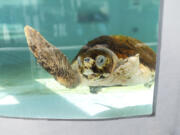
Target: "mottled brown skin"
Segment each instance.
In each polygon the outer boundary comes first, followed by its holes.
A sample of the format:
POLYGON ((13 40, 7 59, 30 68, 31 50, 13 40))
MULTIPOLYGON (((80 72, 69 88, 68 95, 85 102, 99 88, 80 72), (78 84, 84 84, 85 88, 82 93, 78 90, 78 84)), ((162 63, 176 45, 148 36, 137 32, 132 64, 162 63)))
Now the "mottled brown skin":
MULTIPOLYGON (((65 55, 58 49, 43 38, 40 33, 35 30, 29 26, 25 26, 25 33, 29 48, 33 54, 36 58, 38 63, 48 72, 53 75, 56 80, 63 85, 68 88, 76 88, 79 84, 84 83, 91 87, 91 92, 96 93, 99 87, 104 86, 109 86, 112 84, 109 81, 115 80, 117 82, 111 82, 116 84, 120 82, 124 80, 128 81, 127 73, 129 73, 135 69, 134 67, 135 65, 128 67, 128 64, 132 64, 128 60, 137 59, 137 57, 140 62, 140 66, 138 66, 138 74, 135 78, 142 75, 142 77, 147 76, 150 77, 152 71, 152 77, 155 70, 156 59, 156 55, 153 50, 146 45, 140 41, 130 37, 126 36, 102 36, 90 41, 82 48, 74 59, 70 65, 65 55), (99 56, 105 57, 105 61, 103 65, 97 67, 96 60, 99 56), (86 57, 91 57, 89 63, 84 62, 86 57), (119 81, 119 77, 122 78, 118 74, 126 77, 119 81), (128 68, 121 68, 126 65, 128 68), (117 69, 121 70, 118 73, 117 69), (129 68, 128 72, 125 70, 129 68), (77 63, 81 61, 81 64, 77 63)), ((134 73, 134 72, 129 78, 130 80, 134 73)), ((141 81, 145 79, 140 77, 141 81)), ((147 80, 149 79, 146 77, 144 78, 147 80)))
POLYGON ((24 29, 25 33, 29 48, 32 52, 33 54, 36 58, 38 63, 48 72, 52 75, 53 75, 56 80, 68 88, 73 88, 80 84, 80 80, 79 75, 72 69, 70 64, 69 64, 67 59, 65 55, 58 49, 54 46, 49 43, 40 35, 41 34, 29 26, 26 26, 24 29))

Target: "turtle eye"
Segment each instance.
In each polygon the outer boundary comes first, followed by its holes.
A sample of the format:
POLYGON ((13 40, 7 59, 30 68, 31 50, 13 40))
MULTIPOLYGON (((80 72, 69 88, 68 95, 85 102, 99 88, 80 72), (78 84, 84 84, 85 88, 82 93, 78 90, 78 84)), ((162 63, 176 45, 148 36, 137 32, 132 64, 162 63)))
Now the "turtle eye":
POLYGON ((102 55, 100 55, 96 57, 96 64, 98 67, 102 67, 105 63, 106 59, 106 57, 102 55))
POLYGON ((87 58, 84 58, 84 62, 89 63, 90 62, 90 58, 89 57, 85 57, 87 58))

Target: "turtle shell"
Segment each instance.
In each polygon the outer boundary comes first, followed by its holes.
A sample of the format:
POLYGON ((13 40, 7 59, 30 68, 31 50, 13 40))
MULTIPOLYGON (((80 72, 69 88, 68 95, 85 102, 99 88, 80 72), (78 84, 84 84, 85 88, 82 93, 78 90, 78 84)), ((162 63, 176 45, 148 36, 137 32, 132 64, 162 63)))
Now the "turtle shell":
POLYGON ((151 70, 155 70, 156 60, 156 55, 154 51, 152 49, 142 42, 134 38, 126 36, 118 35, 119 36, 115 35, 117 36, 101 36, 93 40, 88 42, 85 46, 81 48, 79 52, 72 62, 72 63, 76 60, 78 56, 87 51, 89 51, 87 50, 96 46, 96 45, 106 47, 111 50, 116 54, 118 58, 123 58, 123 59, 128 57, 133 56, 137 54, 139 54, 140 59, 140 63, 141 63, 146 66, 150 68, 151 70))

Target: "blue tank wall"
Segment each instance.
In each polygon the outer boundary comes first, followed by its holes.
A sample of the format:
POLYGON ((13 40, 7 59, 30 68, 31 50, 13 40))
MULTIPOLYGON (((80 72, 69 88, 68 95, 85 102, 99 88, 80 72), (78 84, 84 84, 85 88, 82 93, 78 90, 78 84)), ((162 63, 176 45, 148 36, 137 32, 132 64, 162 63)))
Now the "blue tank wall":
POLYGON ((67 47, 63 50, 70 59, 74 57, 78 50, 80 45, 84 45, 88 41, 98 36, 103 35, 121 34, 131 36, 148 43, 153 43, 154 46, 150 46, 156 50, 156 45, 158 38, 158 20, 159 4, 159 0, 99 0, 97 1, 87 0, 22 0, 15 1, 1 1, 0 10, 0 65, 11 64, 20 64, 24 62, 32 63, 31 55, 27 49, 27 44, 24 36, 23 27, 28 24, 34 27, 42 33, 50 42, 59 47, 67 47), (74 46, 74 49, 69 49, 68 46, 74 46), (8 48, 4 52, 1 48, 5 49, 8 48), (8 50, 10 47, 11 51, 8 50))

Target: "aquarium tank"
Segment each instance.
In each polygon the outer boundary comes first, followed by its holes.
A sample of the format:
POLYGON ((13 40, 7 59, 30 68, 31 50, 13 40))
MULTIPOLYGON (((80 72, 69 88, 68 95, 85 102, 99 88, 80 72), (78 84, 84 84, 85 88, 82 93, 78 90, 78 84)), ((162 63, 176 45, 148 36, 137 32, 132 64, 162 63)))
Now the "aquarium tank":
MULTIPOLYGON (((58 75, 48 72, 50 66, 44 69, 43 64, 47 64, 47 61, 41 63, 39 53, 44 53, 41 48, 37 54, 33 52, 33 48, 28 47, 28 44, 38 45, 37 42, 28 43, 28 35, 24 31, 25 26, 33 29, 40 33, 47 41, 55 46, 66 57, 69 63, 75 58, 76 65, 78 65, 79 59, 76 55, 81 56, 78 53, 83 46, 87 47, 87 43, 100 36, 112 36, 117 37, 122 34, 123 45, 127 47, 129 39, 133 39, 132 46, 136 46, 130 50, 139 55, 126 55, 127 51, 123 51, 117 48, 111 51, 114 55, 117 50, 118 55, 112 57, 117 57, 117 61, 121 60, 127 62, 132 58, 137 57, 137 62, 139 62, 137 69, 148 74, 152 73, 154 78, 156 75, 155 68, 156 60, 152 58, 155 63, 152 70, 150 62, 143 57, 149 52, 145 52, 150 48, 154 51, 154 55, 158 53, 159 17, 160 0, 69 0, 8 0, 1 1, 0 8, 0 117, 7 117, 39 119, 105 119, 144 116, 149 116, 154 114, 154 94, 156 90, 154 88, 155 82, 153 78, 148 86, 146 83, 138 83, 133 85, 118 83, 110 82, 117 85, 105 86, 110 83, 96 80, 89 85, 80 83, 75 87, 71 88, 67 87, 61 83, 65 75, 58 80, 58 75), (100 87, 92 87, 99 90, 92 93, 90 87, 97 84, 100 87), (142 71, 141 66, 146 69, 142 71), (144 50, 141 44, 145 45, 144 50)), ((93 56, 101 54, 96 60, 95 64, 101 64, 101 60, 106 60, 102 54, 97 52, 96 54, 90 54, 93 56)), ((75 75, 82 77, 85 70, 83 66, 82 76, 78 71, 73 70, 75 75)), ((111 76, 111 80, 115 80, 119 81, 119 76, 111 76)), ((136 79, 142 76, 141 74, 134 77, 135 71, 129 78, 133 77, 136 79)), ((65 81, 68 83, 74 77, 70 75, 65 81)), ((105 50, 109 53, 107 50, 108 43, 102 43, 105 50)), ((93 70, 88 69, 86 75, 90 75, 93 70)), ((87 84, 93 79, 86 77, 87 84)), ((59 59, 55 59, 55 63, 62 60, 61 56, 59 59)), ((115 74, 115 70, 111 70, 110 74, 115 74)), ((86 60, 84 57, 84 62, 89 62, 91 59, 86 60)), ((121 41, 121 39, 114 38, 113 40, 121 41)), ((107 76, 102 76, 98 79, 103 79, 107 76)), ((50 50, 46 52, 49 56, 55 56, 48 54, 50 50)), ((29 40, 35 40, 35 38, 29 38, 29 40)), ((92 45, 87 49, 92 49, 92 45)), ((82 55, 87 55, 90 53, 85 53, 82 55)), ((131 65, 130 73, 133 69, 131 65)), ((56 67, 64 65, 56 65, 56 67)), ((148 57, 153 57, 153 54, 148 57)), ((83 59, 80 57, 80 62, 83 59)), ((67 69, 68 74, 70 69, 67 69)), ((60 74, 61 71, 56 71, 60 74)), ((145 81, 141 78, 142 82, 145 81)))

